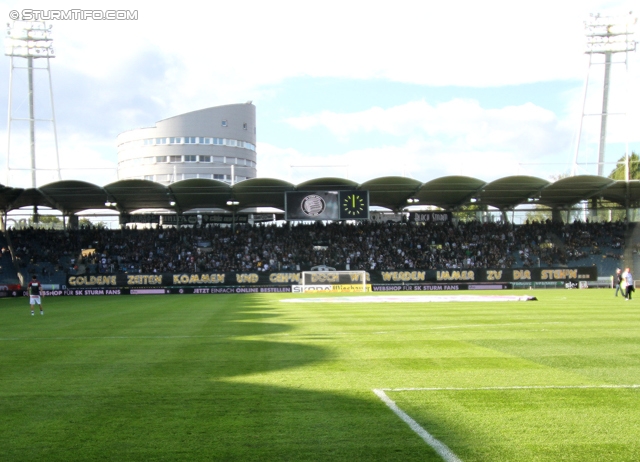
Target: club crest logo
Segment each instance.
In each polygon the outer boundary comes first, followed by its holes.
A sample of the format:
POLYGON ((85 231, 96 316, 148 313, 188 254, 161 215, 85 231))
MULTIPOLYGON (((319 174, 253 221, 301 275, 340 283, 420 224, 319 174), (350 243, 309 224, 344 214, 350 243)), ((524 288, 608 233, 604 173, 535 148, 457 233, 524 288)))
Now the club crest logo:
POLYGON ((301 202, 301 208, 304 213, 308 216, 313 217, 320 215, 324 211, 326 207, 326 203, 324 199, 318 195, 314 194, 305 197, 301 202))

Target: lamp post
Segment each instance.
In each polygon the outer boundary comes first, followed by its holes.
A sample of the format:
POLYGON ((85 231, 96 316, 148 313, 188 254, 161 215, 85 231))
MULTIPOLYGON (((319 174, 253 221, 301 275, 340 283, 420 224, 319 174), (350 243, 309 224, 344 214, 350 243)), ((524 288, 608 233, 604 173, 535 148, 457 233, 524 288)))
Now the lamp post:
MULTIPOLYGON (((611 65, 616 63, 612 59, 615 54, 624 53, 625 59, 619 63, 624 65, 628 74, 628 53, 636 50, 636 43, 633 39, 634 30, 637 19, 632 17, 630 11, 629 15, 618 17, 604 17, 599 14, 591 15, 591 19, 585 22, 585 33, 587 40, 585 53, 589 55, 589 64, 584 88, 582 114, 579 127, 574 158, 574 165, 572 174, 576 175, 578 154, 581 138, 582 126, 584 117, 588 115, 595 115, 601 117, 598 154, 598 163, 597 174, 602 177, 604 170, 604 159, 608 116, 613 114, 608 113, 611 65), (586 99, 590 72, 594 55, 604 55, 604 72, 602 107, 600 114, 585 114, 586 99)), ((625 156, 626 160, 626 179, 629 180, 628 164, 629 148, 627 139, 625 156)))
POLYGON ((6 177, 5 185, 9 185, 10 173, 11 131, 12 121, 29 121, 29 136, 31 168, 31 188, 37 188, 36 177, 35 121, 43 121, 52 122, 53 130, 57 168, 57 179, 61 180, 54 106, 50 66, 50 59, 55 57, 52 45, 51 30, 52 26, 42 21, 14 21, 7 24, 7 36, 5 42, 5 55, 10 57, 10 67, 8 107, 7 146, 6 177), (51 111, 51 119, 36 119, 34 107, 34 70, 46 70, 48 74, 51 111), (13 72, 15 68, 27 70, 28 96, 28 118, 13 118, 12 98, 13 72), (35 59, 46 59, 46 67, 34 67, 35 59), (19 66, 14 64, 14 58, 26 59, 26 66, 19 66))

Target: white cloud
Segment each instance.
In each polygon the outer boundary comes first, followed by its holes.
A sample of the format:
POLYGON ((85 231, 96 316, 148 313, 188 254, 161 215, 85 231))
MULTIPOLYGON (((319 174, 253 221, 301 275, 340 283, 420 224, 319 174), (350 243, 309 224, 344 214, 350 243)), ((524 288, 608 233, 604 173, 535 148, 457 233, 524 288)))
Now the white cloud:
MULTIPOLYGON (((63 149, 58 149, 58 155, 61 179, 66 180, 75 179, 100 185, 104 185, 117 180, 116 162, 108 155, 113 149, 113 142, 109 139, 93 139, 89 144, 83 136, 73 135, 67 137, 63 149)), ((13 133, 11 147, 11 155, 9 167, 9 181, 5 182, 7 162, 5 151, 0 154, 0 163, 3 173, 0 183, 9 184, 14 187, 32 188, 31 172, 30 149, 27 136, 22 133, 13 133)), ((36 173, 38 185, 44 185, 58 180, 58 165, 52 131, 41 130, 37 133, 36 156, 36 173)), ((0 132, 0 136, 6 140, 6 132, 0 132)))
POLYGON ((302 154, 292 148, 282 148, 266 143, 258 142, 257 146, 258 158, 257 166, 258 170, 258 176, 264 178, 275 178, 293 182, 294 177, 292 173, 291 165, 295 165, 304 161, 302 154))
POLYGON ((317 156, 290 149, 282 149, 262 143, 258 145, 259 157, 258 168, 260 177, 272 177, 284 179, 295 184, 315 178, 326 177, 334 177, 347 178, 360 183, 376 178, 388 176, 406 176, 425 182, 444 176, 453 175, 460 175, 473 177, 488 181, 516 174, 532 175, 546 178, 545 169, 533 162, 524 162, 512 152, 487 149, 474 149, 462 150, 440 145, 415 138, 401 144, 348 151, 340 154, 317 156))
MULTIPOLYGON (((57 55, 52 65, 62 156, 70 162, 115 165, 115 136, 119 131, 151 125, 162 118, 209 106, 253 100, 259 102, 266 87, 299 76, 386 80, 431 86, 452 85, 479 87, 584 78, 584 21, 592 11, 609 14, 633 11, 634 2, 622 0, 543 0, 527 3, 501 0, 438 2, 403 0, 382 4, 353 0, 303 2, 287 0, 205 3, 188 0, 161 7, 136 0, 124 2, 83 2, 83 8, 136 10, 137 21, 54 21, 54 43, 57 55)), ((418 165, 423 179, 465 171, 492 174, 542 154, 553 155, 566 147, 567 134, 576 126, 533 104, 488 110, 471 100, 453 100, 434 107, 420 100, 386 109, 374 108, 354 114, 340 114, 330 110, 314 115, 289 119, 299 129, 322 125, 341 139, 357 133, 379 132, 399 137, 393 145, 355 150, 328 157, 325 163, 354 165, 349 175, 361 175, 363 180, 388 174, 403 174, 400 165, 418 165), (395 164, 384 163, 389 156, 399 161, 395 164)), ((285 179, 282 170, 304 170, 311 178, 323 175, 318 167, 292 169, 286 165, 321 163, 307 154, 258 143, 260 173, 285 179), (263 160, 276 159, 275 165, 263 160)), ((8 18, 8 10, 79 8, 72 0, 25 0, 0 3, 0 16, 8 18)), ((640 107, 639 87, 633 84, 628 96, 632 108, 640 107)), ((640 53, 631 54, 632 79, 638 79, 640 53)), ((327 176, 344 176, 339 168, 326 168, 327 176)), ((6 87, 7 73, 0 73, 0 84, 6 87)), ((619 130, 612 127, 615 139, 620 139, 619 130)), ((278 145, 289 146, 284 139, 278 145)))
MULTIPOLYGON (((211 97, 233 96, 294 76, 334 77, 362 79, 378 78, 429 85, 491 86, 581 77, 584 43, 583 21, 593 12, 628 12, 632 5, 629 1, 576 0, 564 1, 541 0, 533 3, 509 2, 502 0, 441 2, 437 4, 400 0, 385 5, 355 0, 326 0, 322 2, 296 2, 288 0, 204 3, 187 0, 168 8, 157 8, 146 2, 134 1, 108 4, 108 9, 125 9, 139 12, 137 21, 54 21, 55 39, 59 62, 96 78, 109 78, 122 71, 127 60, 154 46, 183 65, 178 75, 165 77, 178 84, 173 90, 176 96, 193 96, 194 88, 211 97)), ((10 9, 51 9, 53 4, 40 0, 8 2, 0 11, 6 18, 10 9)), ((54 8, 78 8, 77 2, 57 1, 54 8)))
POLYGON ((117 165, 108 154, 113 149, 113 142, 110 140, 94 140, 92 144, 88 144, 82 137, 73 137, 67 144, 65 149, 60 155, 60 160, 63 179, 78 179, 102 186, 106 185, 117 180, 117 165))
MULTIPOLYGON (((570 148, 574 132, 572 123, 559 120, 555 114, 531 103, 494 109, 483 108, 477 101, 455 99, 438 105, 431 105, 424 101, 416 101, 386 109, 377 107, 354 113, 336 113, 329 111, 288 119, 291 125, 301 130, 323 127, 340 140, 364 134, 378 132, 388 135, 386 146, 352 150, 314 157, 308 154, 259 145, 259 168, 265 165, 292 164, 303 158, 310 164, 326 165, 347 164, 350 178, 360 182, 383 176, 411 176, 425 182, 441 176, 452 175, 472 176, 488 181, 515 174, 531 175, 546 178, 549 171, 568 171, 572 160, 570 148)), ((326 168, 321 170, 305 171, 295 168, 291 173, 294 183, 317 176, 336 176, 335 169, 326 168)))
POLYGON ((345 138, 350 135, 375 131, 396 136, 418 135, 464 149, 485 149, 516 150, 525 155, 535 155, 542 154, 556 143, 558 135, 565 137, 570 135, 562 122, 558 120, 554 113, 529 103, 518 106, 509 106, 498 109, 483 109, 477 101, 455 99, 434 106, 424 101, 412 102, 387 109, 377 107, 364 111, 345 114, 324 111, 319 114, 291 118, 287 121, 293 126, 302 130, 320 126, 328 129, 331 133, 340 138, 345 138))

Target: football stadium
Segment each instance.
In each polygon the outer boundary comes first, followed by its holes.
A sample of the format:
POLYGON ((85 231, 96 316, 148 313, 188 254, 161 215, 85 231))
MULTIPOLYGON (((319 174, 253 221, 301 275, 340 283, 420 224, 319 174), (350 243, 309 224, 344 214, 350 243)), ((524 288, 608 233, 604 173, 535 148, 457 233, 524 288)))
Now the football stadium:
MULTIPOLYGON (((67 216, 63 230, 36 225, 9 227, 2 233, 2 294, 0 316, 2 407, 0 456, 1 460, 477 460, 637 460, 640 453, 637 406, 639 388, 638 337, 640 317, 633 292, 620 291, 616 269, 636 266, 636 223, 625 221, 563 221, 571 209, 561 210, 551 218, 517 225, 506 221, 484 221, 481 214, 442 207, 439 212, 372 213, 381 202, 434 197, 453 202, 481 194, 507 201, 521 196, 517 188, 496 195, 490 183, 470 194, 461 192, 471 179, 436 179, 436 186, 383 177, 364 185, 342 184, 332 178, 295 186, 257 179, 230 185, 203 178, 165 186, 142 180, 128 180, 102 188, 81 182, 51 184, 37 190, 5 188, 3 204, 58 204, 67 216), (119 230, 77 223, 69 212, 95 206, 110 197, 124 210, 119 230), (138 207, 159 207, 168 190, 185 213, 125 213, 138 207), (257 207, 281 205, 270 218, 225 206, 229 198, 257 207), (42 314, 29 315, 32 277, 40 283, 42 314), (217 212, 191 214, 189 204, 211 203, 221 203, 217 212), (305 220, 289 218, 293 213, 309 215, 305 220)), ((562 181, 581 181, 582 187, 561 187, 577 196, 603 179, 574 177, 562 181)), ((560 198, 558 181, 539 190, 541 200, 560 198)), ((510 178, 498 183, 522 184, 536 179, 510 178)))
MULTIPOLYGON (((0 461, 479 461, 639 461, 640 453, 640 302, 635 295, 635 276, 640 270, 640 181, 628 173, 637 170, 637 155, 626 155, 625 176, 576 174, 552 181, 521 173, 488 181, 460 174, 421 180, 393 174, 362 181, 325 175, 300 182, 258 176, 255 105, 250 101, 197 110, 161 120, 155 126, 121 132, 117 140, 119 179, 102 186, 78 177, 37 184, 32 160, 32 187, 12 186, 7 152, 7 184, 0 185, 0 461)), ((48 60, 48 29, 38 28, 38 43, 48 60)))

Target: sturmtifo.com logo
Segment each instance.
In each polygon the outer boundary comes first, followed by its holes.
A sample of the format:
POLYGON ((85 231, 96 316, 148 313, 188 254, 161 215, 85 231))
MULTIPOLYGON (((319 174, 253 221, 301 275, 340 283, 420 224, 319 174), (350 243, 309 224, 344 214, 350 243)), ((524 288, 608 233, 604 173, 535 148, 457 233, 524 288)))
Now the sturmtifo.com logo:
POLYGON ((301 209, 306 215, 314 217, 320 215, 324 211, 326 207, 326 203, 324 199, 318 195, 314 194, 305 197, 301 203, 301 209))
POLYGON ((138 20, 138 10, 86 10, 82 9, 60 10, 44 10, 25 9, 21 10, 12 10, 8 13, 11 20, 31 21, 74 20, 138 20))

